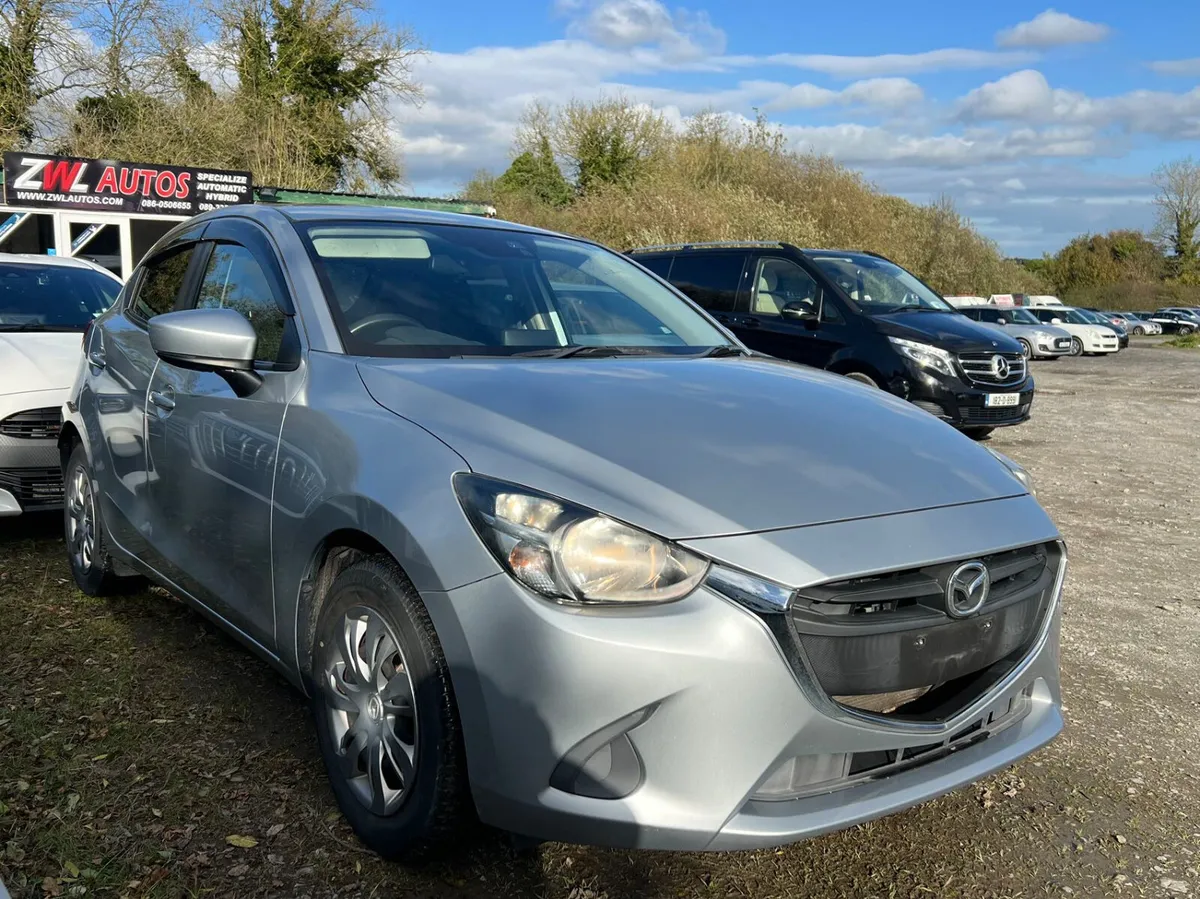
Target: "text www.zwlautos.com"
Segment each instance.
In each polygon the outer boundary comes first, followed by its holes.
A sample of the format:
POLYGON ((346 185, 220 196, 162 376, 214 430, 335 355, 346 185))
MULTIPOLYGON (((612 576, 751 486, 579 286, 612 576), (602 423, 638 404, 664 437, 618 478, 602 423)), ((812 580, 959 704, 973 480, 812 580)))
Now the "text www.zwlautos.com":
POLYGON ((68 203, 84 205, 111 206, 121 206, 124 201, 122 197, 115 197, 103 196, 30 191, 16 191, 18 201, 68 203))

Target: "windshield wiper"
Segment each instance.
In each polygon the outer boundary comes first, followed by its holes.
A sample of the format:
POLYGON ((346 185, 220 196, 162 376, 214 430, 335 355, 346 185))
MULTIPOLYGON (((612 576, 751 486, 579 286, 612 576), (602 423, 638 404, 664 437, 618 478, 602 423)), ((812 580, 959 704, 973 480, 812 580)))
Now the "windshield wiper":
POLYGON ((710 348, 697 358, 713 358, 737 356, 746 356, 750 355, 748 351, 741 347, 733 345, 718 345, 710 348))
POLYGON ((652 354, 655 348, 649 347, 628 347, 605 345, 570 345, 568 346, 520 352, 511 355, 523 357, 564 358, 576 356, 589 356, 593 357, 652 354))
POLYGON ((0 332, 65 332, 82 331, 84 326, 73 326, 51 325, 38 322, 26 322, 20 325, 0 325, 0 332))

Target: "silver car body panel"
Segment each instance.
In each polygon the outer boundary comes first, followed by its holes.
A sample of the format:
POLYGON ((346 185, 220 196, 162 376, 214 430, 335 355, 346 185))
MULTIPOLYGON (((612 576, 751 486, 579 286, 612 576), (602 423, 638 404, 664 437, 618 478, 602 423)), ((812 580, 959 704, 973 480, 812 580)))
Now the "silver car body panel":
POLYGON ((104 365, 83 363, 63 417, 87 450, 121 564, 149 574, 245 641, 305 691, 314 620, 313 587, 323 546, 368 541, 395 557, 421 593, 447 657, 466 745, 472 793, 484 822, 539 838, 665 849, 725 849, 777 845, 897 811, 1008 765, 1052 739, 1062 726, 1058 681, 1059 573, 1037 639, 1008 676, 949 719, 919 728, 839 711, 794 669, 763 617, 703 586, 674 604, 634 608, 586 608, 546 602, 509 578, 481 542, 455 498, 451 478, 464 470, 511 480, 592 508, 685 544, 716 561, 793 588, 1054 542, 1058 531, 1016 479, 986 450, 902 400, 825 373, 760 359, 382 360, 345 356, 317 278, 288 217, 442 221, 496 228, 475 219, 399 210, 280 210, 253 206, 201 216, 183 228, 237 215, 268 230, 295 305, 303 345, 301 365, 292 372, 265 372, 261 390, 241 399, 218 377, 175 368, 155 359, 144 329, 117 305, 98 320, 104 365), (1003 716, 1020 698, 1025 712, 1002 730, 917 766, 805 798, 768 802, 751 797, 777 765, 798 754, 891 751, 954 738, 954 729, 1003 716), (598 799, 551 786, 557 765, 581 744, 624 728, 643 771, 636 788, 620 799, 598 799), (169 411, 149 400, 169 386, 175 403, 169 411))
POLYGON ((1055 357, 1069 354, 1070 349, 1069 345, 1071 334, 1058 326, 1046 325, 1032 325, 1016 323, 1001 325, 989 322, 979 321, 981 325, 1000 331, 1011 337, 1023 339, 1029 343, 1034 358, 1042 358, 1055 357), (1043 335, 1049 335, 1056 339, 1066 339, 1067 347, 1057 348, 1043 340, 1038 339, 1043 335))

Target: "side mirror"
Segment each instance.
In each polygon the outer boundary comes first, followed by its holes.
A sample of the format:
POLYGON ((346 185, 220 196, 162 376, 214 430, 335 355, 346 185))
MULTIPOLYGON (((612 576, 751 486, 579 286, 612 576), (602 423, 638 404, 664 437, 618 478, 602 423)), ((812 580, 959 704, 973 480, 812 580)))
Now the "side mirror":
POLYGON ((250 322, 240 313, 231 308, 185 310, 162 314, 151 319, 149 323, 150 343, 157 356, 165 362, 189 370, 214 372, 224 378, 238 396, 248 396, 261 385, 261 378, 254 370, 257 336, 250 322))
POLYGON ((1051 319, 1051 325, 1058 325, 1062 324, 1062 319, 1055 317, 1051 319))
POLYGON ((1008 320, 1002 317, 997 319, 997 324, 1002 325, 1006 325, 1008 324, 1008 320))
POLYGON ((784 305, 780 310, 780 314, 784 317, 804 323, 810 330, 816 328, 820 322, 817 314, 809 305, 798 302, 791 302, 784 305))

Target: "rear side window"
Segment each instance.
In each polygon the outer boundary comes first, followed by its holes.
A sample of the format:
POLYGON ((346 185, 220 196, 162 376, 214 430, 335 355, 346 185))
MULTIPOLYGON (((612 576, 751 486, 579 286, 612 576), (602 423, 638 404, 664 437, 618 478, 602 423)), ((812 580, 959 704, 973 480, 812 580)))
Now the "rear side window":
POLYGON ((688 254, 676 256, 670 271, 670 279, 673 284, 704 308, 713 311, 733 311, 745 261, 745 254, 688 254))
POLYGON ((668 255, 666 256, 660 256, 636 259, 637 262, 663 279, 667 279, 671 269, 671 264, 674 257, 668 255))
POLYGON ((182 286, 195 249, 193 245, 166 256, 160 257, 145 267, 131 305, 130 311, 139 319, 147 321, 157 315, 172 311, 182 286))

